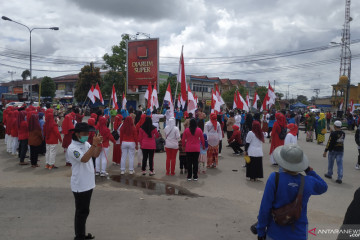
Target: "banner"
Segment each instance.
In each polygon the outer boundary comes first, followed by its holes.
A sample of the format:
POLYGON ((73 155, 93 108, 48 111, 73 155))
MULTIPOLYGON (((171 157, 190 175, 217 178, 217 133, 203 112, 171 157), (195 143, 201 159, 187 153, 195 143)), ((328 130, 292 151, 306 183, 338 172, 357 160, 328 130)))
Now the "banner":
POLYGON ((158 38, 153 39, 131 40, 127 42, 127 64, 128 68, 127 75, 127 93, 134 93, 139 92, 139 89, 143 89, 142 85, 147 87, 149 83, 158 87, 159 59, 159 42, 158 38))

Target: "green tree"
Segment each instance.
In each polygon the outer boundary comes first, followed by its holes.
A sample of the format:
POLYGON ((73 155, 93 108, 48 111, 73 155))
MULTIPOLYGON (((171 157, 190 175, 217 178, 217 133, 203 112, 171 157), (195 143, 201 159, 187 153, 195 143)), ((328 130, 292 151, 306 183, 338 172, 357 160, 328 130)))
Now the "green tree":
MULTIPOLYGON (((175 93, 177 81, 177 77, 176 75, 172 75, 168 77, 167 81, 160 84, 159 83, 158 97, 159 101, 159 105, 162 105, 167 88, 167 87, 170 81, 171 93, 173 100, 175 97, 175 93)), ((181 91, 180 90, 180 83, 179 83, 177 91, 177 97, 179 95, 181 91)), ((174 104, 175 106, 175 102, 174 100, 174 104)))
POLYGON ((22 79, 25 80, 29 77, 30 77, 30 71, 27 69, 23 71, 21 75, 22 79))
POLYGON ((123 92, 125 92, 126 72, 126 68, 127 46, 127 42, 129 39, 129 35, 124 34, 120 43, 117 45, 112 46, 111 51, 113 52, 110 54, 107 53, 102 57, 105 62, 101 69, 108 70, 104 77, 104 94, 106 97, 110 97, 112 89, 114 83, 116 91, 118 97, 122 95, 123 92))
POLYGON ((257 103, 258 108, 260 108, 261 105, 268 91, 267 87, 263 86, 260 86, 256 88, 256 91, 260 99, 257 103))
MULTIPOLYGON (((96 83, 99 83, 100 88, 102 85, 102 80, 100 74, 100 68, 95 67, 95 68, 88 65, 85 65, 81 70, 79 74, 79 79, 76 83, 75 88, 76 88, 75 93, 74 95, 76 100, 79 102, 85 101, 87 97, 88 92, 93 84, 95 88, 96 83)), ((103 89, 102 92, 104 92, 103 89)))
POLYGON ((308 105, 308 100, 306 96, 302 95, 298 95, 297 97, 297 101, 302 103, 306 105, 308 105))
POLYGON ((235 87, 233 87, 229 90, 225 92, 224 91, 221 95, 226 105, 229 109, 232 109, 234 100, 234 93, 238 90, 241 95, 245 100, 246 96, 246 90, 243 86, 239 86, 239 88, 235 87))
POLYGON ((282 93, 276 92, 275 94, 278 99, 281 100, 282 97, 284 97, 284 94, 282 93))
POLYGON ((41 96, 46 97, 51 97, 53 98, 55 96, 56 86, 55 82, 50 77, 46 76, 42 78, 41 83, 41 96))

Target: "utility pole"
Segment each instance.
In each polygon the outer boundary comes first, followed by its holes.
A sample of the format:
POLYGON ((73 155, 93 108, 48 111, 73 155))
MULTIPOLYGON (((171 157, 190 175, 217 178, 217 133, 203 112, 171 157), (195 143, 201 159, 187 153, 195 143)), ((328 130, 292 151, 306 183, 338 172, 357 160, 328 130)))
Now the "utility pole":
POLYGON ((13 71, 8 71, 9 74, 11 74, 11 81, 13 81, 13 75, 17 73, 13 71))

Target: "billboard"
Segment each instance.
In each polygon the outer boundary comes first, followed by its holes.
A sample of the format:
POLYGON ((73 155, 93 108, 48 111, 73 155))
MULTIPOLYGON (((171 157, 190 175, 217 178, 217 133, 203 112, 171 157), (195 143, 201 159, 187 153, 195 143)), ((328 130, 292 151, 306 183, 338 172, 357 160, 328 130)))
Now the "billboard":
POLYGON ((159 41, 158 37, 153 39, 129 40, 127 43, 127 93, 137 93, 141 92, 145 89, 146 91, 149 81, 152 85, 156 84, 158 88, 159 60, 159 41))

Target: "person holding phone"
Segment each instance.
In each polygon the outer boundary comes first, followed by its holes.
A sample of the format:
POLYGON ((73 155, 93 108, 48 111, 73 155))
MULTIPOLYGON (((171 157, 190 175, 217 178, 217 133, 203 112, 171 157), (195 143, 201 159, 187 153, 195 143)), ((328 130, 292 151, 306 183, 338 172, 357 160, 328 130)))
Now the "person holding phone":
POLYGON ((98 157, 101 154, 103 138, 97 133, 93 138, 92 146, 88 141, 89 132, 94 132, 95 128, 85 123, 82 122, 77 124, 74 128, 69 131, 72 133, 72 141, 67 150, 67 158, 71 162, 72 166, 71 187, 75 200, 75 240, 94 239, 95 237, 89 233, 86 236, 85 231, 86 221, 89 214, 90 201, 91 199, 93 189, 95 186, 95 177, 93 161, 89 161, 94 157, 98 157))

